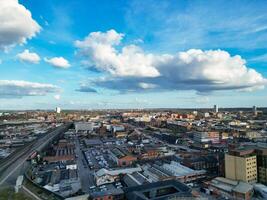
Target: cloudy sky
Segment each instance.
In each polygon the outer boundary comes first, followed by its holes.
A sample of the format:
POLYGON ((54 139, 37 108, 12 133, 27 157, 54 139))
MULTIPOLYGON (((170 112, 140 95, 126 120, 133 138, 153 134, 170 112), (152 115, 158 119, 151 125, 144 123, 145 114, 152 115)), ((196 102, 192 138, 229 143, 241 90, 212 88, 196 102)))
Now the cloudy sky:
POLYGON ((123 108, 188 107, 210 107, 215 104, 224 107, 234 107, 267 106, 267 22, 267 4, 265 0, 202 1, 172 0, 155 1, 151 0, 55 0, 0 0, 0 109, 52 109, 59 106, 65 109, 123 108))

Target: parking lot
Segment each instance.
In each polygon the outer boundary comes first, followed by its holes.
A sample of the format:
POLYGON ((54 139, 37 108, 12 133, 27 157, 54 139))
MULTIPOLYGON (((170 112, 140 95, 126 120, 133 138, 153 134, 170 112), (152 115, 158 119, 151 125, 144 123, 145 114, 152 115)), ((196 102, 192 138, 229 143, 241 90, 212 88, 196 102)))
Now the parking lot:
POLYGON ((95 170, 103 168, 110 169, 108 168, 112 168, 116 166, 116 163, 110 159, 109 155, 109 151, 103 147, 94 147, 90 148, 86 149, 88 150, 84 150, 84 154, 87 161, 88 166, 90 169, 91 170, 95 170))

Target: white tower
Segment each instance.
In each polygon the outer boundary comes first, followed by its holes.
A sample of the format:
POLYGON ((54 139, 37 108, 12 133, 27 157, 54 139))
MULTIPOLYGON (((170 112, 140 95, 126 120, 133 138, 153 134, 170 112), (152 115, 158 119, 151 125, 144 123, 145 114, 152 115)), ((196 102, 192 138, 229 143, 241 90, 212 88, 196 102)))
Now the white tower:
POLYGON ((218 105, 214 105, 214 112, 217 113, 218 113, 219 110, 218 105))
POLYGON ((253 106, 252 111, 254 114, 255 115, 257 115, 257 107, 255 106, 253 106))
POLYGON ((60 114, 61 110, 60 107, 56 107, 56 113, 60 114))

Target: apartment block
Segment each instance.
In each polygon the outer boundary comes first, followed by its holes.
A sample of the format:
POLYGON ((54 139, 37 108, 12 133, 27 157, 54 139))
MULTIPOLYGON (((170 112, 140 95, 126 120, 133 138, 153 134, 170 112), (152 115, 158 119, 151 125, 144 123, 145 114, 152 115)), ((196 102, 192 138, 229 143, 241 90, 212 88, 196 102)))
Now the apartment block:
POLYGON ((254 155, 254 150, 235 150, 231 151, 227 154, 225 154, 225 177, 229 179, 243 181, 249 183, 256 183, 257 181, 257 158, 255 154, 254 155))

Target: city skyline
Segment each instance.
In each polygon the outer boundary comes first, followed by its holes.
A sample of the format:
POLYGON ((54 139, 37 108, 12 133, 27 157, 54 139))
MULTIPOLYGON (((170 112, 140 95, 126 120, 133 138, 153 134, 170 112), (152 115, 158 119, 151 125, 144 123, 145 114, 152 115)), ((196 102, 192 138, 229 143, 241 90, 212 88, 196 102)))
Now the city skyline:
POLYGON ((84 0, 56 1, 48 0, 42 1, 10 0, 2 0, 0 4, 0 76, 0 110, 11 109, 53 109, 57 107, 64 109, 155 108, 211 108, 215 104, 221 107, 266 107, 267 93, 265 86, 267 82, 267 73, 266 69, 267 57, 266 51, 267 47, 267 16, 266 12, 267 4, 263 1, 161 1, 156 4, 152 1, 88 1, 84 0))

